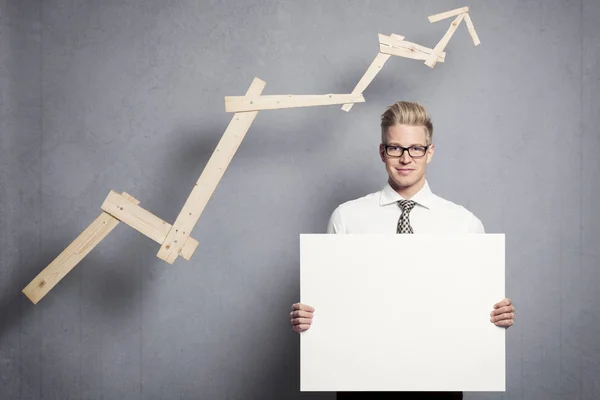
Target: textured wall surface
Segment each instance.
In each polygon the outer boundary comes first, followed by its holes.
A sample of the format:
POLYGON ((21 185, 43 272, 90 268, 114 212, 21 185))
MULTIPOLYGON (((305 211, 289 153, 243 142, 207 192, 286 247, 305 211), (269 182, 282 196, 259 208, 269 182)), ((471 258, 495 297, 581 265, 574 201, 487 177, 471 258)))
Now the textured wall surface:
POLYGON ((386 173, 377 155, 379 114, 391 103, 400 99, 421 101, 433 116, 437 152, 427 174, 433 191, 472 210, 483 222, 488 232, 507 234, 507 293, 518 307, 516 325, 507 331, 507 392, 466 394, 467 399, 600 399, 600 294, 600 215, 596 210, 600 191, 600 97, 600 2, 594 0, 460 1, 166 1, 0 0, 0 399, 334 399, 332 394, 299 393, 299 337, 289 329, 288 307, 299 298, 299 233, 324 232, 331 211, 340 203, 382 188, 386 173), (417 61, 392 57, 364 94, 367 101, 346 113, 334 106, 260 112, 193 232, 200 244, 191 262, 178 259, 172 267, 157 258, 158 245, 122 223, 35 307, 19 291, 58 254, 100 213, 100 207, 109 190, 126 191, 140 200, 142 206, 172 224, 230 120, 222 97, 244 94, 255 75, 268 83, 263 94, 350 93, 378 51, 377 33, 406 35, 407 39, 432 48, 443 35, 450 21, 429 24, 427 15, 467 5, 483 45, 474 47, 463 25, 448 44, 446 62, 432 69, 417 61))
POLYGON ((39 380, 45 358, 49 356, 42 348, 43 332, 43 309, 30 306, 20 291, 40 269, 40 264, 46 262, 41 254, 42 194, 42 122, 41 69, 42 65, 41 34, 41 0, 10 1, 0 0, 0 399, 41 399, 39 380))

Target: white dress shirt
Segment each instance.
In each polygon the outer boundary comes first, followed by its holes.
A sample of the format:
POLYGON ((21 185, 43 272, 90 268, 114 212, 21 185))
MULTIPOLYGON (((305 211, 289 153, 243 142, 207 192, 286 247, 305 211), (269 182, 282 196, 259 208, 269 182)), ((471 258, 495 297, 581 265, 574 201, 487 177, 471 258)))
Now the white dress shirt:
MULTIPOLYGON (((382 190, 339 205, 333 212, 329 221, 327 233, 349 233, 396 233, 397 224, 402 212, 397 202, 405 199, 396 192, 388 183, 382 190)), ((415 234, 422 233, 485 233, 483 224, 475 215, 462 206, 442 198, 432 193, 426 181, 424 187, 410 199, 417 203, 409 215, 410 224, 415 234)))

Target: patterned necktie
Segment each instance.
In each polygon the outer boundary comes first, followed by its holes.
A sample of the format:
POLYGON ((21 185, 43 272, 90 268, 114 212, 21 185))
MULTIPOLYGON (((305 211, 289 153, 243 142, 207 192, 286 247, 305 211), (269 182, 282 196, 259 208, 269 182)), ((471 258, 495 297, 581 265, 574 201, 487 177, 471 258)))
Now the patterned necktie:
POLYGON ((415 207, 417 203, 411 200, 402 200, 397 203, 402 210, 402 213, 399 219, 397 226, 397 234, 414 234, 413 230, 410 224, 409 215, 410 211, 415 207))

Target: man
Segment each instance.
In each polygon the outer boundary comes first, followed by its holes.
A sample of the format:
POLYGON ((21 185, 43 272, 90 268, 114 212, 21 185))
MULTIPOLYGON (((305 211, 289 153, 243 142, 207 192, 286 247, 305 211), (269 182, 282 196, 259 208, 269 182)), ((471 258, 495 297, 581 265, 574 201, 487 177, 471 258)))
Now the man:
MULTIPOLYGON (((418 103, 398 102, 387 108, 381 117, 381 128, 382 142, 379 147, 379 154, 388 174, 388 181, 383 190, 343 204, 336 208, 332 214, 327 229, 328 233, 397 233, 401 234, 422 233, 485 233, 483 225, 479 219, 465 208, 433 194, 426 180, 426 166, 431 162, 435 148, 432 142, 433 126, 425 108, 418 103)), ((437 392, 356 393, 344 392, 337 395, 338 400, 349 399, 462 399, 462 392, 445 393, 437 392)), ((515 309, 510 299, 506 298, 494 305, 489 320, 497 326, 507 328, 513 325, 515 309)), ((292 306, 290 320, 294 331, 300 333, 310 328, 313 316, 314 308, 305 304, 297 303, 292 306)))

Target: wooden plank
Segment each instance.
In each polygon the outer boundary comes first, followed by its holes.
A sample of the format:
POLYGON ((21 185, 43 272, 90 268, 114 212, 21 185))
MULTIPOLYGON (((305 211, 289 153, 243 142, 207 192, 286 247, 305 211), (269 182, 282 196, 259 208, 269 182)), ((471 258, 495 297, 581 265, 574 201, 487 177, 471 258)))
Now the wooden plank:
MULTIPOLYGON (((111 190, 101 207, 102 210, 110 214, 122 222, 126 224, 160 244, 163 243, 172 227, 173 226, 127 198, 111 190)), ((186 260, 190 259, 198 245, 198 241, 190 236, 186 240, 180 253, 186 260)))
POLYGON ((184 244, 179 252, 179 253, 184 259, 189 261, 196 250, 199 244, 199 243, 196 239, 189 237, 185 240, 184 244))
MULTIPOLYGON (((383 67, 386 61, 390 58, 389 54, 378 53, 377 55, 357 84, 353 90, 351 94, 362 94, 364 91, 383 67)), ((346 103, 340 108, 344 111, 349 112, 353 106, 354 103, 346 103)), ((393 34, 389 36, 399 41, 403 40, 405 37, 397 34, 393 34)))
POLYGON ((126 199, 112 189, 101 206, 102 210, 111 215, 147 236, 151 239, 161 244, 168 233, 171 226, 166 222, 162 220, 138 205, 126 199))
POLYGON ((380 38, 381 36, 385 36, 392 39, 393 40, 400 42, 400 41, 404 41, 405 38, 406 37, 398 34, 392 34, 388 36, 381 34, 379 34, 380 38))
MULTIPOLYGON (((402 40, 398 40, 390 36, 382 35, 380 33, 379 37, 380 43, 389 46, 397 48, 403 48, 408 49, 415 53, 418 51, 427 55, 431 54, 433 49, 414 43, 402 40)), ((446 52, 441 52, 438 61, 442 62, 445 60, 446 52)), ((384 54, 398 55, 388 52, 384 54)), ((427 59, 425 58, 414 58, 417 59, 427 59)), ((412 56, 408 58, 413 58, 412 56)))
POLYGON ((387 46, 389 45, 380 44, 380 53, 384 54, 389 55, 399 56, 408 58, 422 60, 426 60, 429 55, 423 53, 419 51, 412 50, 405 48, 387 46))
POLYGON ((462 7, 464 8, 460 8, 441 13, 429 16, 428 18, 431 23, 437 22, 445 19, 453 17, 460 14, 466 13, 469 11, 469 7, 462 7))
MULTIPOLYGON (((399 47, 393 47, 380 44, 380 52, 385 54, 404 57, 413 59, 418 60, 427 60, 430 54, 429 53, 425 53, 417 49, 413 48, 412 49, 399 47)), ((441 62, 445 62, 445 58, 441 54, 436 61, 441 62)))
MULTIPOLYGON (((230 162, 258 113, 258 111, 253 112, 235 113, 216 148, 191 192, 176 220, 162 244, 157 256, 171 264, 175 261, 178 255, 218 184, 230 162)), ((265 86, 265 82, 255 77, 245 97, 259 97, 265 86)))
MULTIPOLYGON (((386 54, 378 53, 374 59, 353 90, 351 94, 362 94, 366 88, 373 80, 390 57, 390 55, 386 54)), ((346 103, 340 108, 344 111, 349 112, 352 107, 354 103, 346 103)))
POLYGON ((432 68, 434 67, 438 59, 440 54, 444 49, 448 43, 458 26, 462 21, 465 15, 464 13, 457 16, 456 18, 451 24, 449 28, 443 37, 438 43, 433 50, 425 62, 426 65, 432 68))
MULTIPOLYGON (((405 48, 397 48, 388 46, 381 44, 380 47, 380 52, 384 54, 404 57, 413 59, 418 60, 426 60, 430 55, 417 50, 412 50, 405 48)), ((438 58, 438 62, 444 62, 444 59, 440 56, 438 58)))
POLYGON ((474 45, 477 46, 481 43, 479 38, 475 30, 474 25, 471 18, 469 14, 467 13, 464 18, 467 27, 470 35, 472 38, 474 45))
POLYGON ((225 97, 226 109, 227 112, 243 112, 278 109, 317 106, 322 106, 349 103, 364 102, 365 100, 362 94, 326 94, 324 95, 285 95, 263 96, 253 98, 244 96, 229 96, 225 97))
MULTIPOLYGON (((118 225, 119 220, 104 211, 61 253, 21 291, 35 304, 36 304, 86 256, 118 225)), ((123 196, 138 205, 139 201, 126 193, 123 193, 123 196)))

